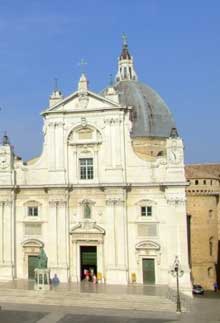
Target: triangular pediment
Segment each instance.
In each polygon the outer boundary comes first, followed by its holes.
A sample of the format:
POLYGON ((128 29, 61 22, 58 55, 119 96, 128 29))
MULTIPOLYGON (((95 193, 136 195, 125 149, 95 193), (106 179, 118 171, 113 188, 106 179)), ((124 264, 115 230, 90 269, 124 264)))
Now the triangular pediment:
POLYGON ((87 233, 92 234, 100 234, 104 235, 105 234, 105 230, 101 227, 96 224, 96 222, 90 221, 82 221, 84 222, 80 222, 75 226, 71 229, 70 234, 83 234, 87 233))
POLYGON ((111 109, 117 109, 122 107, 118 104, 118 103, 97 94, 93 92, 89 91, 85 94, 82 95, 77 91, 67 97, 61 100, 41 113, 43 115, 51 113, 61 113, 65 112, 66 113, 70 113, 82 111, 100 110, 111 109))

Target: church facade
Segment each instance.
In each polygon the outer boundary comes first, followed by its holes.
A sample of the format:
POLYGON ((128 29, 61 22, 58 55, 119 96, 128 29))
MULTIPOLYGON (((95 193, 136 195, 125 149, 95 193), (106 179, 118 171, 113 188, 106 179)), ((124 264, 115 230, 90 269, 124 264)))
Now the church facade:
POLYGON ((0 280, 33 279, 33 274, 40 248, 43 247, 48 257, 48 265, 52 274, 56 273, 62 282, 80 282, 84 277, 85 269, 92 269, 96 274, 99 281, 109 284, 126 284, 130 283, 175 285, 176 281, 170 272, 177 256, 184 273, 179 282, 182 288, 190 288, 190 276, 187 241, 185 180, 182 139, 178 135, 171 113, 165 103, 155 91, 139 82, 134 68, 133 59, 129 52, 127 44, 124 40, 122 51, 118 61, 118 70, 114 84, 108 85, 103 92, 98 94, 89 90, 86 76, 82 74, 75 92, 64 98, 59 90, 55 89, 50 97, 48 108, 42 112, 44 141, 41 157, 25 162, 16 156, 6 136, 0 148, 0 280))

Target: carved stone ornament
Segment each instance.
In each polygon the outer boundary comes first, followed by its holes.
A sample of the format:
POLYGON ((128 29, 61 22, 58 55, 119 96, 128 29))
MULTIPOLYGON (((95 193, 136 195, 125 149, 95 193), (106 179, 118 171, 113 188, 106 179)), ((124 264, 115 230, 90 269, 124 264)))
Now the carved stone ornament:
POLYGON ((122 205, 124 204, 124 200, 123 200, 119 198, 111 198, 106 200, 106 205, 111 206, 115 205, 117 206, 122 205))
POLYGON ((0 154, 0 169, 4 169, 8 167, 9 165, 9 157, 6 151, 1 151, 0 154))
POLYGON ((0 206, 10 207, 12 203, 12 201, 8 200, 4 200, 6 201, 0 201, 0 206))
POLYGON ((44 247, 44 243, 41 241, 37 239, 29 239, 24 241, 23 240, 22 246, 25 248, 40 248, 44 247))
POLYGON ((136 203, 135 204, 139 206, 153 206, 157 204, 158 203, 152 200, 147 199, 143 199, 141 200, 140 200, 136 203))
POLYGON ((144 250, 142 249, 151 250, 160 250, 160 245, 156 242, 149 240, 144 240, 146 241, 142 241, 136 244, 136 249, 139 250, 144 250))
POLYGON ((78 203, 82 206, 87 204, 90 205, 95 205, 96 203, 97 202, 87 199, 85 199, 79 202, 81 203, 78 203))
POLYGON ((66 200, 57 200, 53 199, 55 200, 51 199, 53 200, 49 200, 49 203, 50 207, 57 207, 55 206, 60 207, 64 207, 66 204, 67 203, 66 200))
POLYGON ((87 221, 80 222, 75 226, 72 228, 70 234, 91 233, 89 234, 100 234, 104 235, 105 234, 105 230, 101 227, 98 225, 97 225, 95 221, 91 221, 87 220, 87 221))
POLYGON ((82 127, 86 127, 87 126, 87 122, 86 117, 81 117, 81 123, 82 127))
POLYGON ((89 98, 87 93, 82 93, 84 94, 80 94, 78 99, 79 101, 80 108, 85 109, 87 108, 89 102, 89 98))
POLYGON ((166 199, 168 204, 172 206, 175 206, 184 205, 186 201, 186 198, 182 197, 175 196, 173 197, 167 197, 166 199))

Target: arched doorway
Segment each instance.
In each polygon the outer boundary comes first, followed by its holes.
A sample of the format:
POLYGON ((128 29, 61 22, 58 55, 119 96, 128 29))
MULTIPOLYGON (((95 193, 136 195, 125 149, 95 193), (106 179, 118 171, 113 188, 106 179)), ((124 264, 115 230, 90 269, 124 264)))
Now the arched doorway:
POLYGON ((40 248, 45 246, 44 245, 42 241, 35 239, 27 239, 29 240, 25 240, 22 245, 23 246, 24 258, 23 268, 24 278, 29 279, 34 279, 34 270, 37 266, 38 256, 40 252, 40 248))

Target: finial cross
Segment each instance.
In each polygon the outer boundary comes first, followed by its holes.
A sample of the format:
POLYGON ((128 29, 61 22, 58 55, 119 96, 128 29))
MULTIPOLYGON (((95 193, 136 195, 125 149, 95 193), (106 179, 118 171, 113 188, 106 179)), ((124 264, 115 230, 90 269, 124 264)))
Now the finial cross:
POLYGON ((54 91, 58 91, 58 78, 54 78, 54 91))
POLYGON ((81 68, 83 72, 85 66, 88 64, 85 60, 86 59, 81 58, 79 63, 78 64, 81 68))
POLYGON ((122 35, 123 43, 123 45, 127 45, 127 36, 124 32, 122 35))

